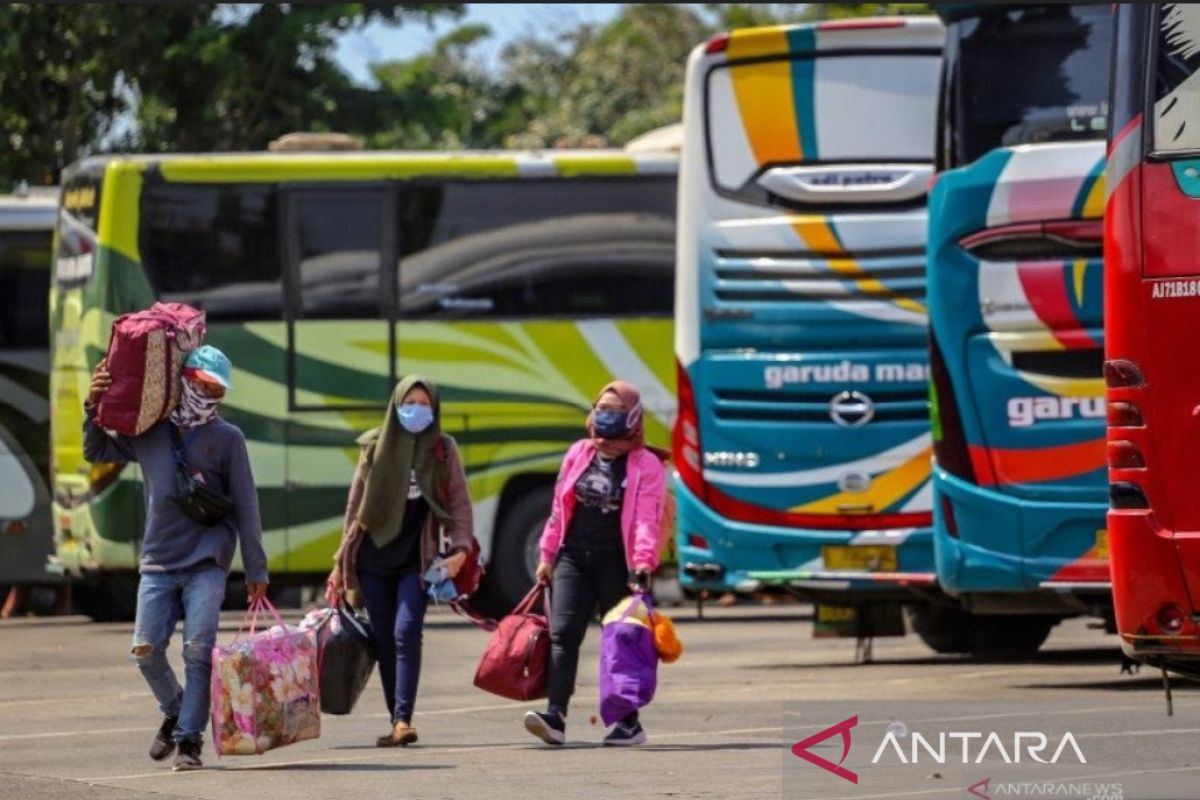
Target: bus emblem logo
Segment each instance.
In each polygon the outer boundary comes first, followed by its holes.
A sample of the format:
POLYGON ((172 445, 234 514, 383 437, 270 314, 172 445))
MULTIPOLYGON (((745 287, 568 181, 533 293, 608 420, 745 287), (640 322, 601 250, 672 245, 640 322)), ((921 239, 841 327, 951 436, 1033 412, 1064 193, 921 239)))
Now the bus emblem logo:
POLYGON ((871 478, 864 473, 851 471, 843 474, 838 479, 837 484, 840 491, 850 494, 860 494, 869 490, 871 485, 871 478))
POLYGON ((875 415, 875 406, 872 400, 866 395, 856 391, 843 391, 831 399, 829 407, 830 418, 840 426, 849 428, 858 427, 867 424, 875 415))

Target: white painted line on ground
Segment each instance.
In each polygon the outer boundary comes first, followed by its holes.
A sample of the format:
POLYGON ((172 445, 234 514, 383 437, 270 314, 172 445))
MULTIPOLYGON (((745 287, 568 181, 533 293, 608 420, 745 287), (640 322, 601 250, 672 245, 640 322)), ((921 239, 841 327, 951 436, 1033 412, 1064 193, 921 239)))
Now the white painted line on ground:
POLYGON ((120 733, 143 732, 151 732, 157 728, 137 727, 129 728, 117 728, 96 730, 70 731, 30 734, 18 734, 0 735, 0 741, 30 740, 79 736, 91 736, 120 733))
POLYGON ((10 708, 22 706, 31 706, 68 703, 89 703, 93 704, 106 701, 145 697, 150 699, 151 695, 149 689, 138 692, 130 692, 111 695, 102 695, 92 694, 84 696, 48 698, 4 701, 0 701, 0 708, 10 708))

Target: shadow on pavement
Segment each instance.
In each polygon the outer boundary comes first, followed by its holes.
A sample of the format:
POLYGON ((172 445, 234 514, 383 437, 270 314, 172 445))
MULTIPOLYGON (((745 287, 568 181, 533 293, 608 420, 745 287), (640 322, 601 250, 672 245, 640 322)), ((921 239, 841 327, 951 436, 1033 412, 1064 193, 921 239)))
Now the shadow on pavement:
MULTIPOLYGON (((1156 693, 1160 695, 1164 692, 1161 676, 1155 675, 1149 677, 1133 676, 1098 682, 1079 682, 1058 684, 1044 683, 1019 685, 1011 688, 1038 690, 1103 690, 1133 692, 1140 691, 1156 693)), ((1171 681, 1172 692, 1194 692, 1200 689, 1200 684, 1174 675, 1171 681)))

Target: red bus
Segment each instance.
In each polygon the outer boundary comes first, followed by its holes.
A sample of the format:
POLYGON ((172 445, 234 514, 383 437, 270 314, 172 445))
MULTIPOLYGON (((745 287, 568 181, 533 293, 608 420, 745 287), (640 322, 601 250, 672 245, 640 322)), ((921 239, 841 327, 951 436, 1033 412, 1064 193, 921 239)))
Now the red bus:
POLYGON ((1106 362, 1110 507, 1108 518, 1116 618, 1124 652, 1135 659, 1176 672, 1200 676, 1200 493, 1197 489, 1197 455, 1200 451, 1200 356, 1190 343, 1200 321, 1200 7, 1181 4, 1118 4, 1114 48, 1105 227, 1106 362))

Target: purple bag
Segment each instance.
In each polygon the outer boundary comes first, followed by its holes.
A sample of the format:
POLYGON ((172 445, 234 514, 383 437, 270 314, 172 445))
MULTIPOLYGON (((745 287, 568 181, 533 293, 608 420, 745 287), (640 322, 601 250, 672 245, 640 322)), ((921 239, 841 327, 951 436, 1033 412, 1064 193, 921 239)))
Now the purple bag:
POLYGON ((654 612, 649 599, 644 593, 638 593, 618 604, 604 617, 600 654, 599 690, 601 718, 607 727, 651 702, 656 691, 658 658, 650 616, 654 612))

